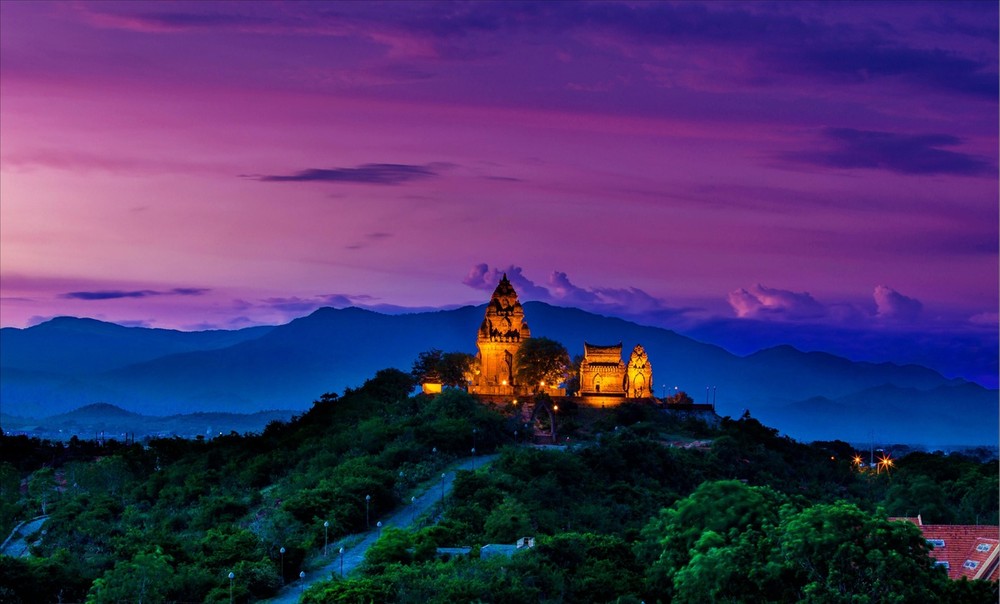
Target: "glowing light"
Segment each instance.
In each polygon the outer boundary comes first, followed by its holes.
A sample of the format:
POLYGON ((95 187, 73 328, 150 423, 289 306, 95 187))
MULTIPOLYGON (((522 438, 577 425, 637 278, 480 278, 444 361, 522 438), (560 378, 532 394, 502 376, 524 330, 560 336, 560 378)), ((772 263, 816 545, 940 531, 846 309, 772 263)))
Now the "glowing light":
POLYGON ((888 454, 883 454, 878 460, 876 464, 876 468, 877 474, 884 470, 888 473, 890 469, 894 466, 894 462, 888 454))
POLYGON ((507 385, 507 380, 502 380, 502 385, 505 386, 507 385))

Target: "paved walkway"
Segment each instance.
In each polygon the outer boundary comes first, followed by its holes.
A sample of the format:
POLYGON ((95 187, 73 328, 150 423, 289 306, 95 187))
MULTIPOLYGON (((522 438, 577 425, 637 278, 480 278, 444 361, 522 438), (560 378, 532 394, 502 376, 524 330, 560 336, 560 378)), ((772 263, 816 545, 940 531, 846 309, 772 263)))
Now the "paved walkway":
POLYGON ((48 516, 41 516, 28 521, 20 523, 12 532, 0 548, 0 554, 15 557, 30 557, 29 544, 26 539, 26 537, 40 530, 43 524, 48 518, 48 516))
MULTIPOLYGON (((350 575, 361 564, 368 549, 378 539, 379 531, 374 528, 364 533, 346 536, 335 544, 331 543, 328 549, 330 561, 323 566, 306 573, 304 580, 297 580, 288 584, 273 598, 267 601, 271 604, 293 604, 298 602, 304 590, 314 583, 328 579, 334 575, 340 575, 342 566, 344 576, 350 575), (346 542, 355 543, 350 546, 345 546, 342 562, 338 549, 346 542)), ((466 470, 482 467, 492 462, 498 455, 495 454, 466 459, 456 464, 446 471, 443 481, 440 477, 422 484, 423 493, 416 498, 412 505, 404 505, 390 515, 377 519, 373 519, 373 526, 376 521, 381 520, 383 529, 390 526, 404 528, 411 526, 416 518, 423 516, 433 505, 441 500, 442 486, 445 494, 449 493, 457 470, 466 470)))

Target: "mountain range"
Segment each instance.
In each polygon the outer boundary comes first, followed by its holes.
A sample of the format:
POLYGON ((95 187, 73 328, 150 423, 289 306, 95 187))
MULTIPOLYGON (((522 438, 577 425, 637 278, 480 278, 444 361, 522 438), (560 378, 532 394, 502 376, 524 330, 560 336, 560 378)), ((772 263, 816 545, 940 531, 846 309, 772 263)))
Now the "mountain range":
MULTIPOLYGON (((186 332, 116 325, 90 319, 60 317, 29 328, 0 328, 0 410, 6 416, 45 418, 100 401, 137 413, 156 416, 211 412, 248 413, 277 409, 301 411, 323 394, 358 386, 380 369, 391 366, 408 371, 418 354, 431 348, 475 353, 475 337, 485 306, 468 306, 450 310, 391 315, 355 308, 324 308, 283 325, 227 331, 186 332)), ((622 343, 626 356, 635 344, 642 344, 649 355, 658 395, 680 389, 688 392, 697 402, 715 401, 719 414, 737 416, 747 412, 799 440, 838 439, 854 442, 895 442, 936 446, 959 445, 997 445, 998 392, 961 379, 951 379, 923 366, 859 362, 820 352, 802 352, 790 346, 771 347, 743 357, 668 330, 538 302, 523 305, 533 334, 562 342, 572 355, 582 354, 584 341, 596 344, 622 343)))

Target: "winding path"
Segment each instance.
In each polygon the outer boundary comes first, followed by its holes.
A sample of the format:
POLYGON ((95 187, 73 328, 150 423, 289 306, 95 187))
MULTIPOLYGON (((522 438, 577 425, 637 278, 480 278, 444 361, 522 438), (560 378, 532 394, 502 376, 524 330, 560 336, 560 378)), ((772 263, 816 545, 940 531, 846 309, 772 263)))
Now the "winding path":
MULTIPOLYGON (((378 540, 379 532, 376 528, 365 532, 347 536, 329 547, 329 551, 334 553, 328 563, 306 574, 304 579, 289 583, 273 598, 266 601, 272 604, 293 604, 298 602, 304 590, 313 584, 339 574, 349 575, 363 562, 366 551, 378 540), (350 546, 344 546, 343 560, 337 553, 343 542, 354 542, 357 538, 361 539, 350 546)), ((445 479, 436 478, 421 484, 422 494, 417 497, 412 505, 402 506, 390 515, 380 518, 383 528, 390 526, 406 528, 412 525, 415 519, 424 515, 437 502, 441 500, 443 491, 445 495, 450 492, 457 470, 478 469, 492 462, 498 455, 495 454, 466 459, 454 465, 444 473, 445 479)))
POLYGON ((23 522, 16 526, 9 536, 0 547, 0 555, 5 555, 13 557, 31 557, 28 543, 26 537, 40 530, 45 521, 49 518, 47 515, 37 517, 31 520, 23 522))

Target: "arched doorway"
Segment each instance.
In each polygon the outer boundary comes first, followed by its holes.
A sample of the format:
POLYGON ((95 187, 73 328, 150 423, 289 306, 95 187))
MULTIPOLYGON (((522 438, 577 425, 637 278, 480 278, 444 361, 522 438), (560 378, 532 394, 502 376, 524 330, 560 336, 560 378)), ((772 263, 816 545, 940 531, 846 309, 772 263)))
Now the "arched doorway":
POLYGON ((556 416, 553 409, 553 405, 549 397, 543 396, 536 400, 531 414, 530 421, 533 431, 534 442, 538 444, 556 444, 557 428, 556 416))

